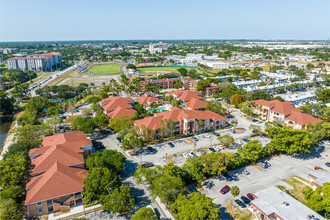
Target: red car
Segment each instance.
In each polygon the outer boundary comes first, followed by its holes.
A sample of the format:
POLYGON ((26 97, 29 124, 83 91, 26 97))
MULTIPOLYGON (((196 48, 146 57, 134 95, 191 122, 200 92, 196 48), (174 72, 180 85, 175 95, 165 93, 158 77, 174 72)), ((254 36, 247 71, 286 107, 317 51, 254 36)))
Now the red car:
POLYGON ((262 136, 267 137, 269 135, 267 133, 263 133, 262 136))
POLYGON ((247 196, 249 199, 254 200, 255 199, 252 193, 248 193, 247 196))
POLYGON ((230 189, 231 188, 227 185, 223 187, 220 191, 221 194, 223 194, 227 193, 230 189))
POLYGON ((315 166, 314 169, 317 170, 323 170, 321 167, 317 166, 315 166))

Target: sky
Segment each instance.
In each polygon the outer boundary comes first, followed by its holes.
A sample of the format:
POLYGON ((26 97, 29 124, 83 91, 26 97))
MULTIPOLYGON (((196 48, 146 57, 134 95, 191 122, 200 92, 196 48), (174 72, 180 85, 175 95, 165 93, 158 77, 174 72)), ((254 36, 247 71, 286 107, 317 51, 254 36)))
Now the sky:
POLYGON ((324 0, 185 0, 57 0, 53 1, 47 0, 0 0, 0 42, 15 41, 43 41, 66 40, 153 40, 182 39, 298 39, 302 40, 311 39, 317 40, 330 38, 330 0, 324 0))

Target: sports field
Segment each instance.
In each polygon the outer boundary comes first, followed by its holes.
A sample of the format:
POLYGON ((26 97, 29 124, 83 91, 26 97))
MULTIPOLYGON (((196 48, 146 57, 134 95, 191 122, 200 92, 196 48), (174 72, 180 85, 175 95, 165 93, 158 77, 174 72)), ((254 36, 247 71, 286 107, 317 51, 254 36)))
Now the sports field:
POLYGON ((155 74, 155 72, 156 70, 156 74, 158 72, 165 72, 180 73, 176 70, 180 67, 147 67, 145 68, 139 68, 137 69, 141 72, 139 73, 148 74, 155 74))
POLYGON ((92 72, 96 75, 108 75, 118 73, 121 71, 121 65, 119 64, 105 64, 103 65, 95 65, 88 70, 87 73, 92 72))

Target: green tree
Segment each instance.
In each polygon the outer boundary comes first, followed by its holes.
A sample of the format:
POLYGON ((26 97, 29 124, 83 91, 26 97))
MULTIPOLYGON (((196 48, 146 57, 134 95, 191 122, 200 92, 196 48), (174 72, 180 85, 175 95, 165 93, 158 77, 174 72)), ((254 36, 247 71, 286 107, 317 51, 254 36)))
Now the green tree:
POLYGON ((14 155, 9 157, 5 160, 1 160, 0 163, 0 186, 4 188, 10 186, 18 185, 23 184, 23 180, 25 179, 27 172, 29 168, 29 162, 25 157, 18 155, 14 155))
POLYGON ((219 219, 220 214, 220 210, 221 209, 217 208, 216 204, 212 203, 212 199, 208 197, 207 198, 205 194, 202 194, 198 192, 193 192, 193 193, 186 195, 181 195, 176 199, 174 203, 170 205, 172 213, 173 212, 174 212, 175 216, 178 220, 186 220, 211 219, 215 220, 219 219))
POLYGON ((330 183, 328 182, 327 182, 323 184, 323 187, 317 188, 314 192, 311 188, 307 187, 302 191, 306 200, 307 200, 307 206, 311 208, 313 210, 319 213, 322 213, 326 218, 330 218, 330 205, 329 207, 330 199, 330 183))
POLYGON ((129 64, 125 66, 127 67, 125 68, 130 69, 136 69, 137 67, 133 64, 129 64))
POLYGON ((104 167, 114 171, 117 173, 121 171, 123 169, 126 158, 123 154, 115 150, 111 150, 105 149, 104 151, 91 154, 86 160, 86 165, 88 169, 90 169, 98 167, 104 167))
POLYGON ((254 162, 261 158, 265 155, 263 147, 259 140, 252 140, 247 143, 242 147, 238 147, 237 152, 240 156, 241 161, 244 163, 254 162))
POLYGON ((7 114, 11 114, 13 111, 14 106, 13 105, 15 101, 14 98, 13 98, 8 95, 6 91, 2 90, 0 90, 0 116, 7 115, 7 114))
POLYGON ((25 109, 28 111, 32 112, 39 113, 43 110, 47 108, 47 98, 43 97, 35 97, 28 100, 26 106, 25 104, 25 109))
POLYGON ((239 195, 240 191, 239 187, 235 185, 236 186, 232 186, 230 190, 231 194, 236 197, 237 196, 239 195))
POLYGON ((93 121, 96 127, 97 127, 101 130, 103 130, 108 127, 109 123, 109 119, 107 115, 105 114, 101 114, 99 115, 98 115, 92 118, 93 121))
POLYGON ((22 219, 22 213, 20 204, 18 204, 15 200, 11 199, 0 199, 0 219, 22 219))
POLYGON ((152 198, 154 198, 158 196, 163 199, 166 203, 175 201, 177 197, 185 191, 186 187, 185 183, 183 182, 181 178, 173 176, 159 176, 152 181, 150 186, 149 187, 149 188, 152 198))
POLYGON ((27 125, 19 127, 16 130, 15 128, 15 133, 14 137, 16 142, 28 142, 36 146, 40 145, 41 144, 44 137, 47 136, 53 135, 53 130, 49 125, 45 124, 40 124, 42 125, 27 125))
POLYGON ((195 181, 200 184, 201 183, 206 179, 206 178, 203 172, 203 161, 201 157, 195 157, 193 158, 188 158, 182 167, 188 174, 193 181, 195 181))
POLYGON ((188 71, 186 71, 188 70, 184 68, 180 68, 176 70, 183 76, 187 76, 188 71))
POLYGON ((205 109, 210 111, 214 112, 223 116, 226 114, 227 109, 222 106, 221 102, 219 102, 212 100, 213 101, 208 101, 206 104, 206 105, 205 109))
POLYGON ((110 170, 104 167, 96 167, 91 169, 90 169, 88 173, 86 178, 83 181, 83 182, 85 186, 85 191, 82 193, 84 197, 85 203, 90 203, 94 201, 98 200, 103 196, 110 194, 112 190, 120 186, 120 178, 116 173, 114 170, 110 170))
POLYGON ((119 132, 121 130, 123 130, 129 128, 133 126, 133 122, 129 116, 122 116, 114 118, 110 121, 110 126, 114 131, 119 132))
POLYGON ((253 131, 254 133, 259 135, 260 133, 261 135, 262 130, 260 126, 256 125, 250 124, 249 129, 253 131))
POLYGON ((151 208, 143 207, 141 208, 136 212, 132 215, 131 220, 156 220, 158 219, 155 213, 151 208))
POLYGON ((130 187, 126 185, 123 185, 118 188, 112 189, 111 194, 107 195, 101 196, 100 201, 104 208, 104 210, 108 211, 112 213, 123 213, 126 211, 130 210, 134 207, 135 201, 133 197, 131 195, 130 187))
POLYGON ((234 142, 234 138, 230 135, 226 134, 228 135, 219 136, 217 139, 219 140, 220 144, 227 148, 227 147, 233 143, 234 142))
POLYGON ((60 110, 59 106, 52 106, 48 108, 46 112, 46 115, 50 116, 55 115, 57 115, 61 113, 61 108, 60 110))
POLYGON ((73 130, 77 130, 81 131, 85 133, 89 133, 89 134, 93 133, 93 132, 96 127, 93 120, 90 118, 78 116, 73 120, 72 127, 73 130))

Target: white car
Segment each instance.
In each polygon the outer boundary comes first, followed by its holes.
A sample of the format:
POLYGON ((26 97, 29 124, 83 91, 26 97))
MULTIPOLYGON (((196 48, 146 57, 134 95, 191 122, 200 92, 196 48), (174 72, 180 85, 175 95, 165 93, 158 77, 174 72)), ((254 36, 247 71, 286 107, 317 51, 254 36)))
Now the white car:
POLYGON ((210 138, 210 134, 205 134, 206 139, 207 138, 210 138))

